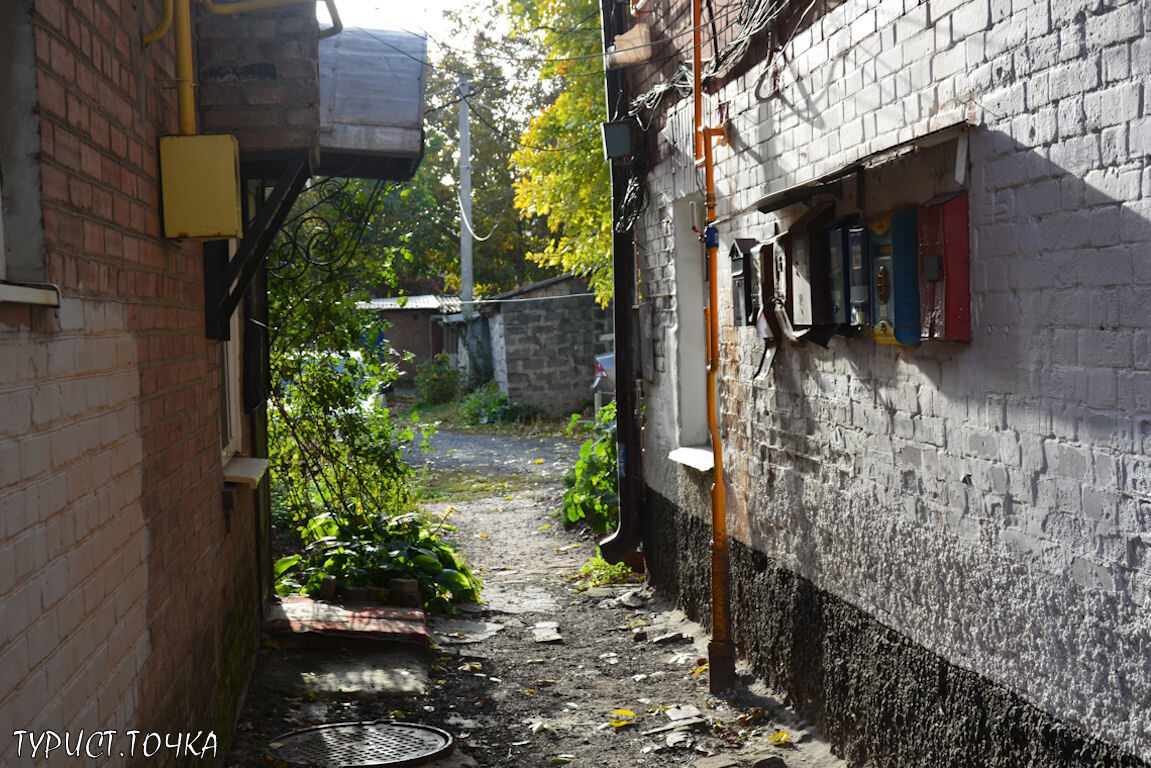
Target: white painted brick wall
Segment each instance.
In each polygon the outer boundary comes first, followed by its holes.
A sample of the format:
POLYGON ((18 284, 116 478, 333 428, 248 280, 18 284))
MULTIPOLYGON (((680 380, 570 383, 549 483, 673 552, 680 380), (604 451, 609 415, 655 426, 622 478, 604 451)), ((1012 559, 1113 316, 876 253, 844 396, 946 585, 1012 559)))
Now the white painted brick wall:
POLYGON ((126 655, 122 637, 147 644, 149 635, 143 597, 147 588, 146 578, 126 578, 129 571, 142 576, 147 546, 140 503, 142 447, 137 429, 136 402, 140 394, 135 341, 125 329, 123 309, 76 298, 64 298, 51 335, 38 335, 25 328, 6 328, 0 335, 0 358, 18 361, 16 367, 0 366, 0 580, 0 733, 11 734, 14 729, 122 729, 140 725, 135 706, 85 710, 88 703, 100 700, 102 691, 114 691, 112 705, 136 700, 131 690, 139 670, 133 657, 120 672, 126 655), (123 564, 123 569, 108 566, 113 560, 123 564))
MULTIPOLYGON (((721 255, 735 236, 770 237, 776 217, 739 212, 757 199, 968 115, 980 123, 970 136, 972 343, 927 343, 914 355, 860 340, 833 339, 830 349, 784 347, 770 373, 750 381, 763 347, 750 330, 730 327, 730 292, 721 289, 722 396, 731 525, 737 536, 942 656, 1019 692, 1043 709, 1144 759, 1151 759, 1151 720, 1132 717, 1151 697, 1151 443, 1151 43, 1145 38, 1151 14, 1142 0, 1101 4, 1084 0, 929 0, 924 3, 850 0, 792 39, 776 64, 780 93, 769 94, 772 73, 760 64, 722 89, 714 99, 732 104, 733 146, 716 148, 719 200, 721 255), (819 476, 801 476, 795 467, 808 460, 824 468, 819 476), (819 540, 818 557, 795 542, 819 540)), ((651 203, 639 233, 645 294, 672 297, 671 202, 698 188, 690 157, 690 102, 676 105, 659 143, 670 154, 649 176, 651 203)), ((662 456, 674 445, 674 413, 668 411, 675 364, 656 339, 656 357, 664 362, 648 389, 648 457, 662 456)), ((868 178, 867 214, 905 202, 911 175, 933 171, 926 156, 901 177, 888 168, 868 178)), ((683 468, 650 459, 644 469, 651 487, 702 516, 683 468)), ((658 307, 655 325, 673 328, 674 300, 658 307)), ((720 287, 730 285, 722 257, 720 287)), ((853 191, 839 206, 851 210, 853 191)))

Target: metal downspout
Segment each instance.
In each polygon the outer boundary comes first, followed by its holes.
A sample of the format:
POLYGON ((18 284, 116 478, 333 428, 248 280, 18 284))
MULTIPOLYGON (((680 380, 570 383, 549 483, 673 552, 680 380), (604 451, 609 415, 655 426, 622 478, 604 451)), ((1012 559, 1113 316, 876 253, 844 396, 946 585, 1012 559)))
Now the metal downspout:
MULTIPOLYGON (((629 171, 625 166, 611 162, 613 285, 613 313, 617 371, 617 439, 619 506, 619 524, 617 530, 599 543, 601 556, 610 563, 626 562, 638 568, 639 520, 643 503, 643 491, 640 432, 639 388, 636 375, 633 317, 635 298, 635 249, 633 228, 619 231, 616 226, 628 183, 629 171)), ((624 70, 610 69, 605 72, 606 114, 609 120, 621 119, 628 103, 624 70)), ((605 53, 622 29, 625 6, 614 0, 601 0, 603 47, 605 53)))
POLYGON ((712 519, 711 562, 712 639, 709 645, 709 688, 713 694, 731 687, 735 683, 734 650, 730 640, 730 562, 722 452, 717 415, 716 378, 719 365, 718 292, 717 288, 718 236, 716 228, 714 166, 711 140, 724 134, 720 128, 704 128, 702 108, 702 23, 701 0, 692 0, 695 155, 697 166, 702 164, 705 170, 706 212, 705 242, 708 262, 709 304, 705 312, 705 325, 707 329, 707 370, 706 401, 708 424, 714 463, 711 493, 712 519))

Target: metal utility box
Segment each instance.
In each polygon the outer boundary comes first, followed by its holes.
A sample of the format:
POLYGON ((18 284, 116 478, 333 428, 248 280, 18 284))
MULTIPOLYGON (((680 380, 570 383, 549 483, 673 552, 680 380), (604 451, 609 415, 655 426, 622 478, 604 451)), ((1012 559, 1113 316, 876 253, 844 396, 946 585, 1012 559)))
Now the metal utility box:
POLYGON ((731 263, 734 321, 736 327, 754 325, 758 309, 755 305, 753 291, 753 266, 754 248, 759 242, 752 238, 735 238, 729 253, 731 263))
POLYGON ((788 235, 787 244, 791 266, 791 315, 795 326, 825 325, 834 323, 830 293, 830 277, 828 248, 829 244, 824 229, 804 227, 793 231, 788 235))
POLYGON ((848 326, 861 327, 871 323, 871 301, 869 281, 870 269, 868 249, 868 232, 866 227, 861 224, 854 224, 846 228, 847 262, 849 281, 848 326))
POLYGON ((850 294, 850 263, 848 259, 847 231, 850 220, 840 220, 824 233, 826 244, 828 287, 828 307, 830 322, 846 325, 848 321, 848 305, 850 294))
POLYGON ((211 240, 241 237, 242 232, 241 198, 238 143, 233 135, 181 135, 160 137, 161 188, 164 232, 166 237, 211 240))
POLYGON ((890 213, 871 218, 868 223, 871 273, 870 277, 872 318, 870 323, 874 339, 880 343, 918 346, 920 342, 919 245, 917 230, 918 215, 916 206, 909 206, 890 213))
POLYGON ((919 208, 918 218, 919 236, 918 252, 920 272, 919 282, 921 321, 921 339, 931 340, 971 341, 970 316, 969 235, 968 224, 968 197, 965 191, 952 195, 935 198, 919 208))

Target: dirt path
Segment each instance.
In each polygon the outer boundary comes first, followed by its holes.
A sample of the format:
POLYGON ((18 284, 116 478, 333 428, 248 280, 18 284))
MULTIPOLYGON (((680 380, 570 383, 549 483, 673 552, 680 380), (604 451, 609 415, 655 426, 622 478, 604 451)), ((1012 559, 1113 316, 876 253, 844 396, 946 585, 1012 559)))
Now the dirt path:
MULTIPOLYGON (((269 697, 257 689, 245 712, 231 764, 257 766, 260 746, 274 734, 311 724, 395 716, 443 728, 456 735, 462 751, 478 766, 520 767, 565 764, 602 767, 696 765, 714 768, 731 765, 831 767, 843 765, 776 699, 752 681, 728 700, 707 693, 706 636, 676 611, 658 601, 639 584, 580 590, 574 577, 594 551, 594 540, 556 525, 563 471, 572 464, 579 444, 559 439, 439 434, 429 464, 438 471, 464 470, 489 476, 495 486, 510 476, 533 477, 532 487, 492 496, 442 500, 426 506, 435 514, 449 513, 462 551, 485 585, 484 604, 430 623, 438 641, 425 696, 315 701, 269 697), (550 634, 538 624, 553 621, 551 642, 538 642, 550 634)), ((266 653, 260 664, 275 664, 275 653, 266 653)))

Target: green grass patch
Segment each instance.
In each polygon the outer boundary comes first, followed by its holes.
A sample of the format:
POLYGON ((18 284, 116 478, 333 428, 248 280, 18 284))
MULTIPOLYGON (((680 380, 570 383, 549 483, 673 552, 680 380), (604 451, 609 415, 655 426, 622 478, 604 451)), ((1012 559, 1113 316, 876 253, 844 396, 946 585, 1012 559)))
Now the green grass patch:
POLYGON ((440 430, 473 434, 497 434, 532 437, 536 436, 551 437, 572 436, 572 432, 568 431, 571 416, 554 417, 537 415, 515 421, 475 424, 465 399, 458 399, 445 403, 435 404, 417 403, 410 399, 392 398, 389 403, 398 421, 408 421, 414 414, 420 426, 430 425, 440 430))
POLYGON ((597 547, 596 554, 581 566, 575 587, 577 591, 583 591, 595 587, 616 584, 636 583, 642 581, 642 577, 634 572, 626 563, 610 564, 603 558, 597 547))
POLYGON ((449 469, 426 469, 418 473, 415 490, 419 499, 424 502, 453 501, 465 501, 496 496, 505 496, 520 491, 532 489, 543 485, 548 479, 535 475, 510 474, 501 476, 481 473, 469 468, 451 468, 449 469))

